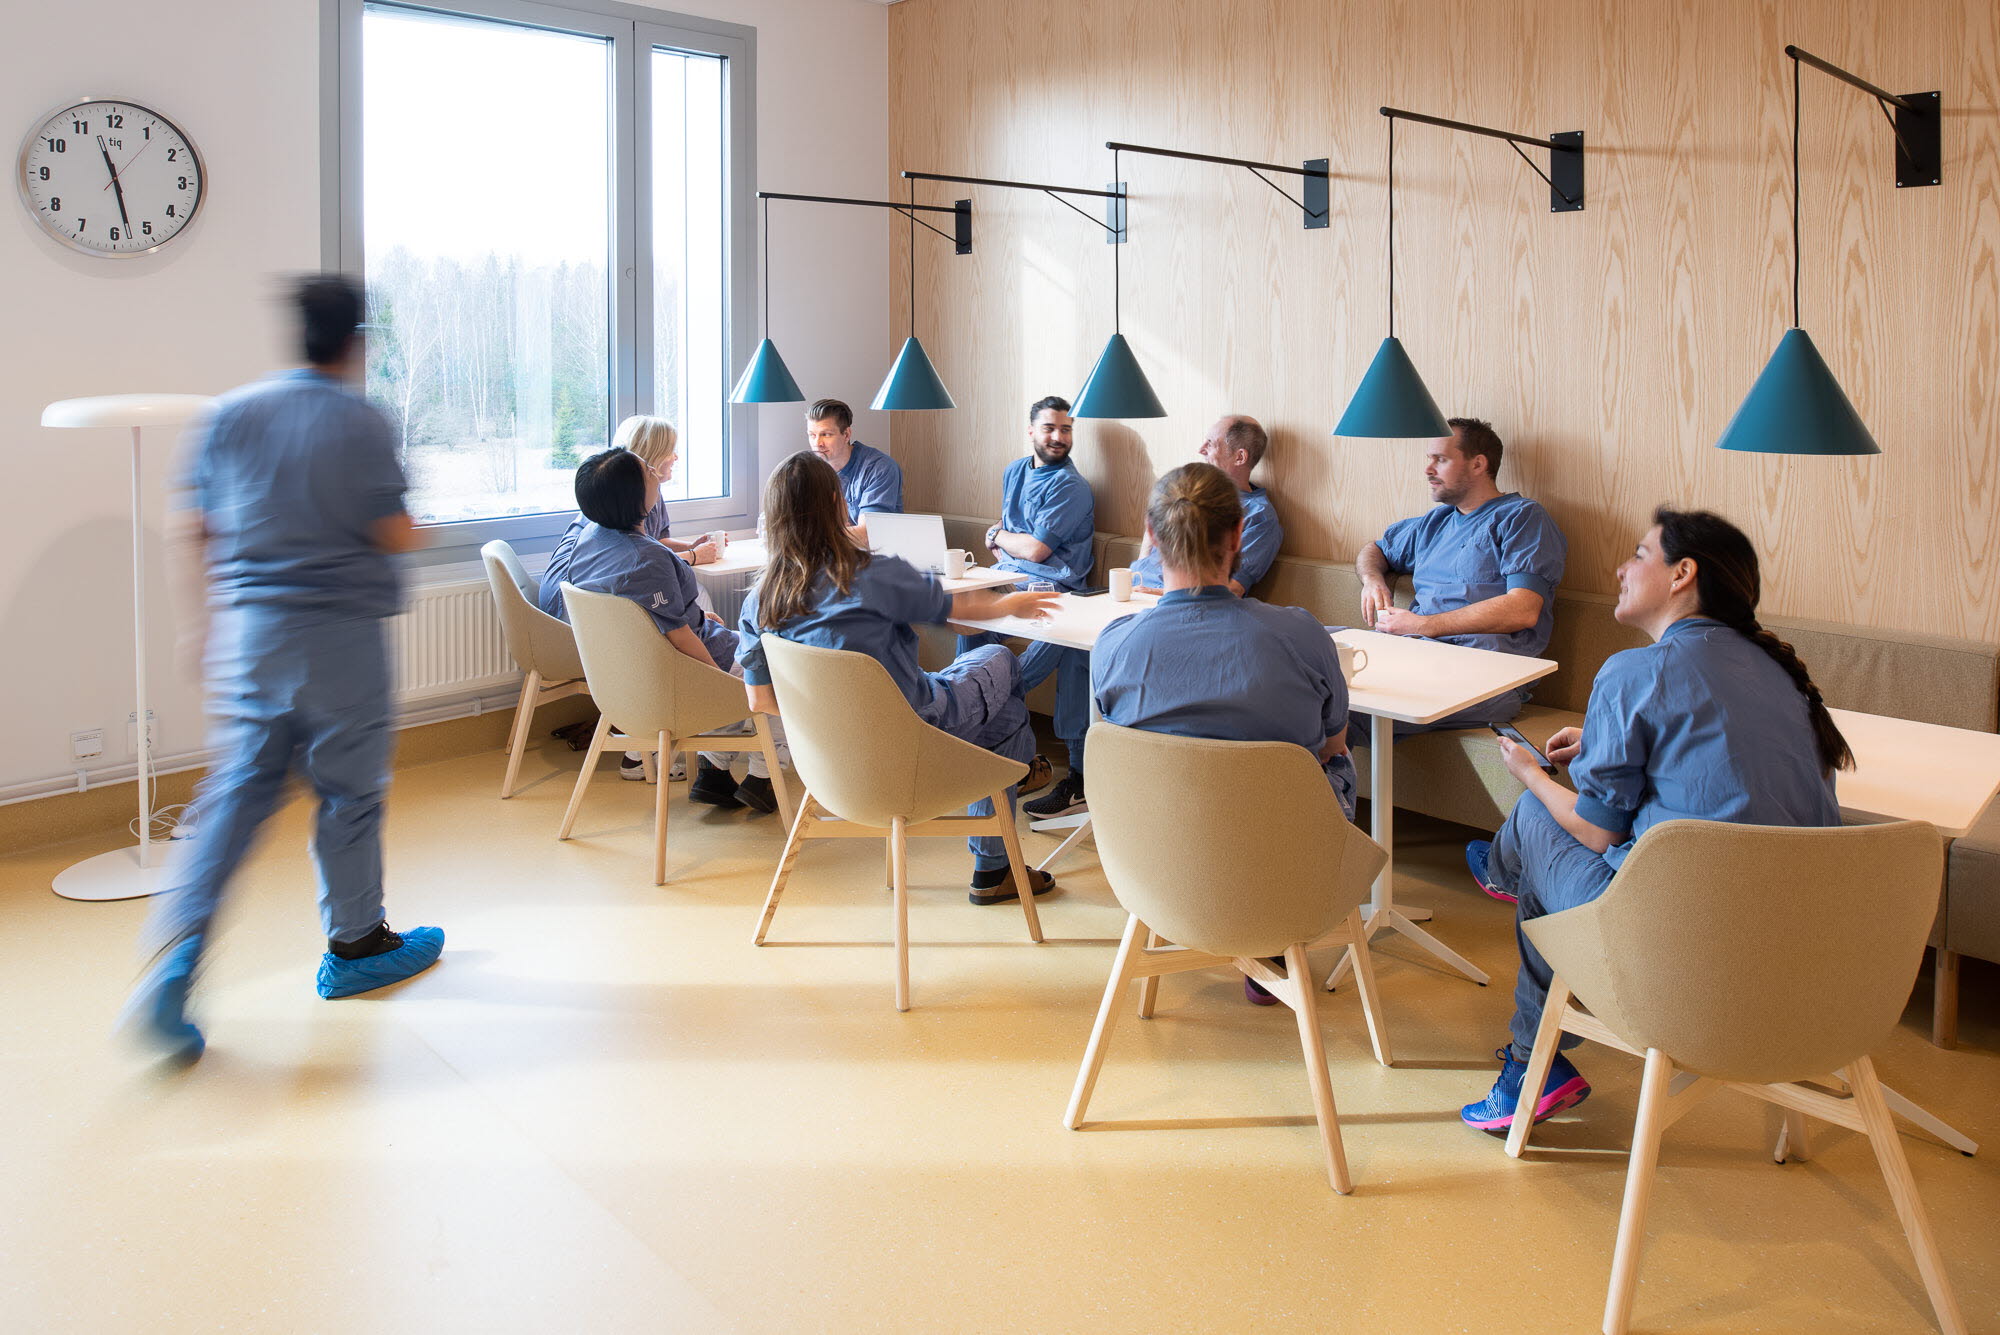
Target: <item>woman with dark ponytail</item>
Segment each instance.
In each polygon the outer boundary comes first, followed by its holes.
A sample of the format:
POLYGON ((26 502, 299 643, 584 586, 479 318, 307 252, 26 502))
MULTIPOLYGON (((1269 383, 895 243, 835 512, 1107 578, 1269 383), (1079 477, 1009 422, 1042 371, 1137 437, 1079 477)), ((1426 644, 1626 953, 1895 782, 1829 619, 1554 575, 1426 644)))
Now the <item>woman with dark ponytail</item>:
MULTIPOLYGON (((1574 793, 1553 781, 1526 750, 1502 739, 1505 764, 1527 788, 1493 842, 1468 845, 1467 863, 1488 894, 1517 901, 1517 938, 1521 956, 1509 1046, 1500 1050, 1503 1071, 1486 1098, 1462 1109, 1462 1120, 1479 1129, 1503 1133, 1510 1125, 1552 975, 1518 923, 1590 902, 1601 895, 1637 839, 1653 825, 1680 817, 1786 827, 1839 825, 1833 773, 1853 766, 1853 756, 1794 649, 1761 626, 1756 615, 1761 590, 1757 555, 1742 531, 1713 513, 1661 508, 1631 557, 1618 568, 1617 621, 1645 631, 1655 643, 1611 656, 1596 676, 1582 729, 1567 728, 1550 738, 1549 759, 1570 766, 1574 793)), ((1590 1087, 1567 1059, 1558 1055, 1534 1114, 1537 1121, 1583 1100, 1590 1087)))

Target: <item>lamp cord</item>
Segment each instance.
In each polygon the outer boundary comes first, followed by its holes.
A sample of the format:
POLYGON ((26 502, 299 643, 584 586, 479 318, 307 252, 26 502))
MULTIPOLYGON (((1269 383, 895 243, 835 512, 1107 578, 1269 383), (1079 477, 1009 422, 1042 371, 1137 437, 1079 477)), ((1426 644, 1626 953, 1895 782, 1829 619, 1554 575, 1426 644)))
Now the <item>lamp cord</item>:
POLYGON ((764 280, 763 303, 763 335, 768 340, 769 328, 769 303, 771 283, 771 273, 769 257, 769 198, 763 201, 763 262, 764 280))
MULTIPOLYGON (((1119 238, 1122 242, 1129 223, 1128 207, 1121 181, 1119 151, 1114 148, 1114 187, 1120 192, 1119 211, 1120 215, 1119 238)), ((1123 245, 1114 245, 1114 336, 1121 332, 1120 313, 1122 298, 1119 253, 1123 245)))
POLYGON ((1798 323, 1798 56, 1792 56, 1792 328, 1799 328, 1798 323))
POLYGON ((1395 308, 1394 189, 1394 143, 1396 118, 1388 117, 1388 149, 1387 172, 1388 200, 1388 335, 1392 340, 1395 336, 1395 308))
POLYGON ((915 212, 914 179, 910 179, 909 190, 911 208, 908 214, 909 222, 909 249, 908 258, 909 280, 909 312, 911 333, 910 338, 915 339, 915 241, 914 234, 916 222, 915 212))

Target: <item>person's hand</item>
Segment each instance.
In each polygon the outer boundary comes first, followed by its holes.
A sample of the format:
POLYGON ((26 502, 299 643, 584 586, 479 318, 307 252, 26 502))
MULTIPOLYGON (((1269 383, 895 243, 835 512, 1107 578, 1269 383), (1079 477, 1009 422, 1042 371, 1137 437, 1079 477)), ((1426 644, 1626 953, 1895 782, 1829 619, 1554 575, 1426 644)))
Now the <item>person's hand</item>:
POLYGON ((1428 618, 1407 609, 1398 608, 1391 605, 1378 610, 1374 623, 1374 630, 1394 635, 1417 636, 1424 634, 1428 618))
POLYGON ((1004 555, 997 543, 997 536, 1000 531, 1000 525, 996 522, 987 530, 984 541, 987 548, 996 558, 1004 555))
POLYGON ((727 532, 723 530, 717 530, 700 535, 697 540, 697 544, 708 544, 713 546, 718 555, 725 551, 729 543, 729 537, 727 532))
POLYGON ((1379 612, 1393 607, 1393 592, 1389 585, 1379 580, 1371 580, 1364 583, 1361 600, 1362 619, 1365 625, 1373 626, 1379 612))
POLYGON ((1580 753, 1582 734, 1579 728, 1573 726, 1564 728, 1551 735, 1544 752, 1553 763, 1566 766, 1580 753))
POLYGON ((1510 773, 1525 786, 1529 784, 1532 777, 1544 773, 1531 750, 1515 743, 1503 735, 1497 738, 1502 753, 1503 762, 1510 773))
POLYGON ((699 565, 715 562, 719 556, 719 549, 714 542, 704 535, 703 539, 689 550, 690 564, 699 565))
POLYGON ((1032 620, 1047 619, 1052 613, 1060 596, 1060 591, 1029 591, 1011 592, 1000 599, 1001 614, 1032 620))

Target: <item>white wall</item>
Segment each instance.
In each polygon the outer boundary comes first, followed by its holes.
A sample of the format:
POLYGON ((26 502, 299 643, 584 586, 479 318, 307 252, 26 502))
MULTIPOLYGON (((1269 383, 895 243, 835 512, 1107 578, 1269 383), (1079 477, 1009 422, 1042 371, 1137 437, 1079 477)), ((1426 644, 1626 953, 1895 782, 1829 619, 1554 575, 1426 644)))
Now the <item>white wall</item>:
MULTIPOLYGON (((78 255, 48 239, 7 187, 0 211, 0 644, 0 796, 70 773, 70 731, 105 728, 106 754, 83 768, 108 771, 131 764, 125 729, 133 698, 127 441, 116 432, 41 429, 41 406, 56 398, 149 390, 218 393, 287 359, 273 277, 316 267, 320 256, 320 0, 102 0, 91 7, 87 41, 65 5, 9 5, 0 24, 0 134, 24 137, 44 112, 78 96, 121 95, 154 107, 180 124, 202 150, 210 182, 200 218, 176 244, 157 257, 111 261, 78 255)), ((653 6, 757 27, 760 186, 809 193, 879 196, 888 175, 886 11, 866 0, 702 0, 653 6)), ((889 214, 794 205, 774 231, 772 320, 780 345, 806 392, 867 400, 888 364, 889 214)), ((162 586, 160 470, 153 469, 144 493, 150 587, 158 594, 150 646, 158 755, 195 752, 203 735, 198 688, 173 666, 173 630, 162 586)), ((762 409, 764 469, 803 440, 795 407, 762 409)), ((866 413, 857 433, 886 444, 886 420, 866 413)), ((148 440, 152 461, 165 462, 171 442, 148 440)))

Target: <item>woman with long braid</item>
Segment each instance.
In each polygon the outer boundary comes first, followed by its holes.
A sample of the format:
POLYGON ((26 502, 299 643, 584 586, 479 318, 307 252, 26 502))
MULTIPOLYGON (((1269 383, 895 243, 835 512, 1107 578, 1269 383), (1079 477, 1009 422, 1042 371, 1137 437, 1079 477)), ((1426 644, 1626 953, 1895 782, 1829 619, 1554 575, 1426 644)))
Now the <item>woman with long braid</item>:
MULTIPOLYGON (((1611 656, 1596 675, 1582 729, 1566 728, 1550 738, 1549 759, 1570 766, 1574 793, 1553 781, 1525 748, 1501 740, 1505 764, 1527 788, 1493 841, 1468 845, 1467 864, 1488 894, 1517 901, 1517 939, 1521 955, 1509 1047, 1499 1050, 1503 1070, 1488 1096, 1462 1109, 1462 1120, 1477 1129, 1504 1133, 1510 1126, 1552 973, 1518 923, 1590 902, 1601 895, 1635 842, 1653 825, 1680 817, 1788 827, 1840 824, 1832 777, 1854 760, 1802 661, 1755 619, 1761 582, 1755 550, 1742 532, 1716 514, 1660 508, 1632 557, 1618 567, 1617 621, 1645 631, 1655 643, 1611 656)), ((1534 1114, 1537 1121, 1582 1101, 1590 1087, 1566 1057, 1557 1056, 1534 1114)))

